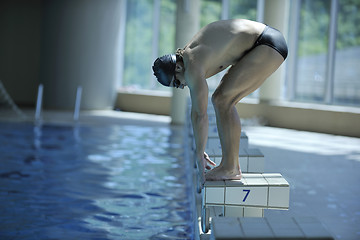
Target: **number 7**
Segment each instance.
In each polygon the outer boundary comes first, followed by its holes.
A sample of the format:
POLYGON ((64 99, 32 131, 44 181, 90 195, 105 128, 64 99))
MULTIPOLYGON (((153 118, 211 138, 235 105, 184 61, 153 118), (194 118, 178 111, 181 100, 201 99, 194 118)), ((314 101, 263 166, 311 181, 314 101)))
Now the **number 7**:
POLYGON ((250 192, 250 190, 245 190, 244 188, 243 192, 246 192, 246 194, 243 200, 243 202, 245 202, 250 192))

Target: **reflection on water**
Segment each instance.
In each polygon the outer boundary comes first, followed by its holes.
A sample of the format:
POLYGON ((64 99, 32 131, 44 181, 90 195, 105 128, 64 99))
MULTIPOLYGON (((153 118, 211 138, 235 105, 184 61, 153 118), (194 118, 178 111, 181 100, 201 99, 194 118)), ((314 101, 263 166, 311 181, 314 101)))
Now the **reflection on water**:
POLYGON ((0 128, 0 157, 1 161, 0 176, 0 239, 191 239, 193 235, 188 182, 185 176, 186 166, 182 144, 181 130, 164 127, 124 126, 89 127, 45 126, 35 126, 23 124, 1 123, 0 128))

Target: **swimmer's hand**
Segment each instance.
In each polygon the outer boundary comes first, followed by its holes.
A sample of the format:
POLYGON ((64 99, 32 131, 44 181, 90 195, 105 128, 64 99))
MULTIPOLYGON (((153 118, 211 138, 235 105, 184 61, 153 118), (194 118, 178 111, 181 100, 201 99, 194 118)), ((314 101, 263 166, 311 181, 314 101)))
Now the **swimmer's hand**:
POLYGON ((211 160, 206 152, 204 152, 203 161, 204 165, 204 169, 205 167, 208 171, 209 170, 212 168, 206 163, 208 163, 213 166, 216 166, 216 163, 211 160))

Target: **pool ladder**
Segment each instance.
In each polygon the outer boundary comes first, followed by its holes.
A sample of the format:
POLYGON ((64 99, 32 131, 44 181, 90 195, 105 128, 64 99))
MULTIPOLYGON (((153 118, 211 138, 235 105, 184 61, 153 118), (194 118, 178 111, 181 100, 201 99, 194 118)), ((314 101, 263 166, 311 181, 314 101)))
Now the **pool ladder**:
MULTIPOLYGON (((38 92, 36 104, 35 117, 35 122, 41 122, 42 105, 43 99, 43 91, 44 89, 43 84, 40 84, 38 88, 38 92)), ((76 123, 79 119, 79 115, 81 106, 82 90, 82 86, 78 86, 77 89, 76 94, 75 105, 74 110, 73 119, 76 123)))

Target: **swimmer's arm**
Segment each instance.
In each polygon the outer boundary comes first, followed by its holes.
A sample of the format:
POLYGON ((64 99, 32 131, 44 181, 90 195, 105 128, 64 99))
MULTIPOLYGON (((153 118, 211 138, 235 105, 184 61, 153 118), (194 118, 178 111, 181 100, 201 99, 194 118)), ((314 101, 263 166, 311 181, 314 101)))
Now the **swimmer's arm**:
POLYGON ((208 136, 208 127, 209 127, 207 110, 208 98, 208 87, 207 83, 205 79, 198 78, 194 84, 189 85, 190 92, 192 104, 191 113, 191 118, 193 129, 196 147, 196 155, 199 159, 203 159, 204 157, 205 148, 208 136))

